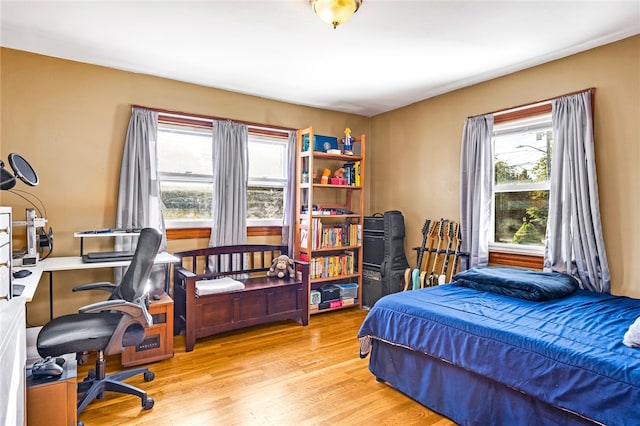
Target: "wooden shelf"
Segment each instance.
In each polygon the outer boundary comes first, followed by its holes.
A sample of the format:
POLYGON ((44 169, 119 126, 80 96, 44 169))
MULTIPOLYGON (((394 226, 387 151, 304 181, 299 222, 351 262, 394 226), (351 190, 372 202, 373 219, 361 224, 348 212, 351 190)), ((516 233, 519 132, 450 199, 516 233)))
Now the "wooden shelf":
POLYGON ((324 309, 320 310, 310 310, 310 315, 322 314, 323 313, 352 308, 360 307, 360 303, 356 303, 351 305, 350 305, 324 309))
POLYGON ((357 155, 331 154, 320 151, 304 151, 299 155, 302 157, 310 157, 311 155, 316 158, 321 159, 334 160, 347 162, 362 161, 364 157, 357 155))
MULTIPOLYGON (((310 276, 317 276, 309 279, 309 291, 319 287, 324 283, 337 283, 344 282, 357 283, 358 289, 356 300, 362 300, 362 276, 363 264, 362 241, 364 222, 365 148, 365 135, 354 136, 352 149, 355 155, 336 154, 302 149, 306 145, 310 148, 314 146, 316 138, 313 127, 298 130, 296 149, 296 206, 295 237, 296 245, 294 255, 298 259, 303 253, 310 264, 310 276), (313 182, 310 177, 321 175, 323 170, 335 171, 341 168, 345 169, 344 177, 351 185, 313 182), (319 209, 354 212, 347 214, 321 214, 317 211, 311 211, 314 205, 322 206, 319 209), (326 277, 317 277, 330 269, 334 273, 356 271, 352 273, 326 277), (337 245, 328 247, 312 248, 327 243, 346 243, 350 245, 337 245), (300 246, 303 241, 307 247, 300 246)), ((359 302, 352 305, 312 312, 319 313, 360 306, 359 302)), ((338 150, 343 148, 342 142, 338 142, 338 150)))
POLYGON ((326 184, 318 183, 314 183, 312 184, 314 188, 322 188, 341 189, 360 190, 362 186, 350 185, 330 184, 331 183, 326 184))
POLYGON ((337 281, 347 279, 352 279, 357 278, 358 280, 361 276, 361 274, 359 273, 356 273, 352 274, 347 274, 329 277, 318 278, 310 279, 311 284, 328 282, 329 281, 337 281))
POLYGON ((316 214, 312 214, 311 217, 312 218, 328 219, 333 218, 339 219, 352 218, 359 219, 361 215, 355 214, 343 214, 337 215, 339 214, 332 215, 316 214))
POLYGON ((340 246, 328 247, 318 248, 311 250, 307 248, 299 248, 300 252, 304 253, 308 253, 310 251, 317 252, 317 253, 341 251, 344 250, 353 250, 360 249, 362 245, 359 245, 355 246, 340 246))

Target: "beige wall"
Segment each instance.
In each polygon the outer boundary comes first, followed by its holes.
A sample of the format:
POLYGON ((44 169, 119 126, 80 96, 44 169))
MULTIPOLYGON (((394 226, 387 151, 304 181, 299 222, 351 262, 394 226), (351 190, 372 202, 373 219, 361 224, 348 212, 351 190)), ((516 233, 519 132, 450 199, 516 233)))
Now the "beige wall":
MULTIPOLYGON (((640 209, 640 169, 638 165, 640 158, 640 35, 612 44, 420 102, 373 118, 371 125, 371 136, 376 142, 369 145, 370 207, 375 211, 398 209, 404 212, 407 229, 406 248, 417 246, 421 240, 420 230, 426 218, 445 218, 459 220, 459 160, 463 123, 466 117, 486 113, 557 96, 595 86, 595 124, 596 160, 604 234, 612 279, 612 293, 640 297, 640 225, 636 218, 640 209)), ((415 254, 407 249, 410 263, 415 263, 415 254)))
MULTIPOLYGON (((421 227, 426 217, 458 219, 459 154, 463 121, 468 116, 494 111, 595 86, 596 151, 602 216, 614 293, 640 297, 640 226, 634 217, 640 209, 640 194, 637 188, 640 132, 640 35, 625 40, 434 98, 371 118, 288 104, 164 79, 47 57, 9 49, 0 48, 0 128, 0 149, 4 160, 11 151, 21 153, 37 170, 42 183, 36 188, 18 187, 40 198, 46 207, 46 214, 55 236, 55 256, 77 255, 80 243, 71 235, 79 230, 114 226, 121 155, 131 104, 296 128, 313 125, 317 133, 339 135, 345 127, 351 127, 355 134, 367 133, 366 214, 397 208, 404 212, 407 228, 406 248, 419 244, 421 227)), ((70 287, 79 283, 112 279, 108 271, 76 272, 55 273, 55 315, 72 312, 82 305, 97 300, 100 296, 71 293, 70 287)), ((28 310, 29 322, 35 325, 44 323, 48 316, 48 287, 45 276, 28 310)), ((27 204, 13 194, 0 192, 0 203, 14 207, 15 218, 20 219, 27 204)), ((207 241, 171 241, 169 249, 176 251, 204 245, 207 241)), ((13 240, 16 245, 24 244, 24 234, 13 240)), ((408 249, 410 263, 416 262, 413 253, 408 249)))
MULTIPOLYGON (((313 125, 318 134, 340 135, 346 126, 352 128, 355 134, 368 133, 370 120, 366 117, 294 105, 180 82, 59 59, 3 48, 1 52, 1 158, 5 160, 9 152, 18 152, 28 160, 38 173, 41 184, 31 189, 20 183, 16 189, 26 190, 41 199, 46 208, 46 216, 54 231, 55 256, 78 255, 80 242, 72 236, 78 230, 114 227, 115 221, 119 173, 124 141, 132 104, 177 111, 222 117, 291 128, 301 128, 313 125)), ((90 272, 57 272, 54 276, 55 315, 76 311, 79 306, 100 299, 100 295, 70 293, 70 287, 79 283, 113 279, 109 270, 90 272)), ((48 317, 48 277, 44 277, 28 310, 29 322, 35 325, 44 323, 48 317)), ((22 219, 27 204, 14 194, 0 193, 1 204, 13 207, 15 219, 22 219)), ((206 241, 180 241, 170 242, 169 250, 177 251, 205 245, 206 241)), ((24 229, 16 228, 15 246, 25 246, 24 229)))

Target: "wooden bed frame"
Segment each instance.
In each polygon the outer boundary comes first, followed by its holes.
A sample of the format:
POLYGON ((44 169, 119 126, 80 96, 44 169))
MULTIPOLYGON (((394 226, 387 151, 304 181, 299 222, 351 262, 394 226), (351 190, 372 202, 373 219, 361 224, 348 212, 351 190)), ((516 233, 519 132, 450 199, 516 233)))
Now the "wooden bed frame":
POLYGON ((239 245, 198 249, 173 254, 181 260, 175 267, 173 292, 175 305, 174 334, 186 333, 186 351, 193 351, 196 339, 255 325, 290 319, 296 321, 304 326, 308 325, 309 313, 308 263, 295 260, 296 277, 281 279, 266 276, 274 258, 287 253, 287 247, 279 245, 239 245), (196 296, 196 281, 218 278, 224 276, 230 276, 246 285, 244 289, 223 293, 196 296), (222 267, 217 268, 225 272, 214 272, 209 269, 207 259, 222 267), (231 265, 231 258, 243 259, 240 266, 231 265))

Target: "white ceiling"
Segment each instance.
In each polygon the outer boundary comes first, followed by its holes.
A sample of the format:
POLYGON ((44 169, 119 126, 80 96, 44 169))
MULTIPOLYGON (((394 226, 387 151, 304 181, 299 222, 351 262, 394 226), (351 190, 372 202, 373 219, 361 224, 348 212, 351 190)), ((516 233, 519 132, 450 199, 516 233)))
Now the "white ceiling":
POLYGON ((370 116, 404 106, 437 95, 566 56, 640 33, 640 1, 434 1, 366 0, 351 20, 335 30, 315 16, 306 0, 254 1, 62 1, 0 0, 0 44, 5 47, 209 86, 304 105, 370 116))

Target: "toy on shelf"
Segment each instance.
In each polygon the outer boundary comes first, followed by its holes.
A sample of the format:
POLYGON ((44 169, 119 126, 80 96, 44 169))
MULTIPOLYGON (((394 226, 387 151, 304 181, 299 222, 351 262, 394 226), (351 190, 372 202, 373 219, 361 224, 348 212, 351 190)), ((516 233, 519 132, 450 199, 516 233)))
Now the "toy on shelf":
POLYGON ((343 142, 343 146, 344 154, 347 155, 353 155, 352 147, 352 143, 353 139, 351 135, 351 130, 350 128, 346 128, 344 132, 345 136, 343 142))
POLYGON ((345 169, 341 167, 336 170, 333 174, 333 178, 331 178, 331 184, 342 185, 346 185, 346 180, 344 176, 345 172, 345 169))
POLYGON ((321 180, 321 184, 328 184, 329 182, 329 177, 331 173, 331 170, 327 168, 325 168, 322 174, 321 180))

